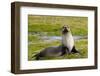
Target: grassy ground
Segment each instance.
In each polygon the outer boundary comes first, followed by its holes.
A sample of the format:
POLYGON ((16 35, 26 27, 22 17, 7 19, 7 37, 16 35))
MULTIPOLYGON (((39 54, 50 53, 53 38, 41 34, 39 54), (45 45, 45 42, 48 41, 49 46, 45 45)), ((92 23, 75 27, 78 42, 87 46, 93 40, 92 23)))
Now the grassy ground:
POLYGON ((87 21, 88 21, 87 17, 74 17, 64 16, 66 17, 60 16, 55 16, 57 17, 53 16, 35 16, 29 15, 28 20, 29 20, 28 23, 29 27, 28 25, 28 32, 46 32, 48 36, 49 35, 58 35, 59 37, 61 28, 63 25, 68 25, 71 29, 73 35, 87 35, 87 21))
MULTIPOLYGON (((61 44, 61 42, 60 41, 46 42, 40 39, 42 38, 39 37, 44 36, 61 36, 61 31, 60 31, 62 26, 64 25, 68 25, 69 26, 71 30, 73 35, 83 36, 87 36, 87 21, 88 21, 87 17, 71 17, 65 16, 67 17, 53 16, 35 16, 29 15, 28 18, 28 34, 29 32, 28 39, 28 60, 34 60, 34 58, 32 58, 32 56, 39 52, 43 49, 50 46, 57 46, 61 44)), ((82 58, 86 58, 87 56, 87 48, 88 40, 86 39, 83 39, 75 41, 75 45, 76 47, 80 52, 80 54, 73 54, 67 55, 56 57, 46 57, 43 59, 50 59, 48 60, 57 59, 69 59, 82 58)))

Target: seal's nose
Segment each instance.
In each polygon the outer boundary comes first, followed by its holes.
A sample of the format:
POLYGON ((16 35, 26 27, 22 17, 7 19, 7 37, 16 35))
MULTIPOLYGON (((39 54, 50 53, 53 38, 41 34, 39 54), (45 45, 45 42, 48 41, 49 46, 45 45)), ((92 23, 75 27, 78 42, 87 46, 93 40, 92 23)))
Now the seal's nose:
POLYGON ((63 29, 62 33, 63 31, 63 35, 64 34, 68 32, 68 30, 66 26, 64 26, 63 29))
POLYGON ((64 27, 64 29, 67 29, 67 27, 64 27))
POLYGON ((65 26, 64 31, 67 32, 68 32, 68 30, 65 26))
POLYGON ((63 29, 68 29, 68 27, 67 26, 63 26, 63 29))

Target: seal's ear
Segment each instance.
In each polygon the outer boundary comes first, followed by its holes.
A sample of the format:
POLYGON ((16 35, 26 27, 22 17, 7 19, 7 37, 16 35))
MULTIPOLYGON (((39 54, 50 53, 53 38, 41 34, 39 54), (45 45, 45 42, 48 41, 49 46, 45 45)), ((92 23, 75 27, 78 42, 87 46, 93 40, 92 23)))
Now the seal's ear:
POLYGON ((69 28, 68 24, 67 27, 68 28, 69 28))

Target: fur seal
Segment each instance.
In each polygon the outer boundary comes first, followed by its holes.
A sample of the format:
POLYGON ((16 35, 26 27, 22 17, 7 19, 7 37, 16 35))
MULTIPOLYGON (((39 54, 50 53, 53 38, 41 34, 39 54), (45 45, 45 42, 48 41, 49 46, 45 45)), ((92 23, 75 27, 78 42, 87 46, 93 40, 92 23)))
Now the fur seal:
POLYGON ((75 46, 74 41, 74 39, 71 32, 69 27, 65 25, 64 25, 62 29, 62 42, 63 46, 64 46, 68 49, 67 52, 70 53, 80 53, 76 50, 75 46))
POLYGON ((62 56, 66 54, 74 53, 78 53, 78 52, 75 48, 74 40, 69 27, 64 25, 62 28, 62 42, 60 46, 48 47, 44 49, 32 57, 35 57, 36 60, 39 60, 43 57, 47 57, 47 56, 51 57, 62 56))

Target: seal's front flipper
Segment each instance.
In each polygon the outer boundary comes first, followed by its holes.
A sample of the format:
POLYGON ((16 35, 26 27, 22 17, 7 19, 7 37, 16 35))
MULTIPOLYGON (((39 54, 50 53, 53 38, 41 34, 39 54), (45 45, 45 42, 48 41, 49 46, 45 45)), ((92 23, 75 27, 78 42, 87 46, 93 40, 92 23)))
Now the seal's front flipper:
POLYGON ((76 50, 75 45, 72 49, 71 53, 78 53, 80 52, 76 50))

